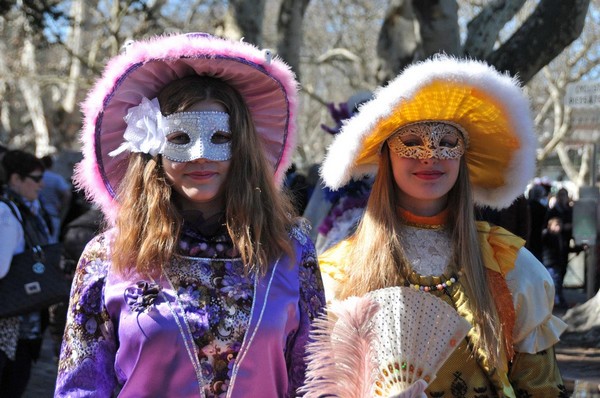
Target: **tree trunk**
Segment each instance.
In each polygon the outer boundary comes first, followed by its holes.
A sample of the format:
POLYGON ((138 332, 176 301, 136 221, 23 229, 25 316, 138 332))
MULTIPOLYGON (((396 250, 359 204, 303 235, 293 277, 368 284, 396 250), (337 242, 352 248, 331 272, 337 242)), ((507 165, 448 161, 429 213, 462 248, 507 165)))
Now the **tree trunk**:
POLYGON ((38 79, 39 74, 37 70, 35 53, 36 51, 31 34, 31 30, 25 16, 22 15, 24 30, 24 34, 23 47, 21 55, 21 67, 24 72, 18 79, 18 86, 22 94, 34 129, 35 145, 35 155, 39 157, 52 153, 55 150, 50 145, 49 133, 46 121, 38 79))
POLYGON ((464 47, 464 54, 476 59, 485 59, 492 51, 498 37, 499 33, 506 23, 512 19, 521 8, 526 0, 497 0, 486 5, 477 16, 470 21, 467 26, 468 30, 467 36, 464 47))
POLYGON ((231 1, 229 5, 233 7, 233 16, 239 31, 244 39, 244 41, 252 43, 258 46, 262 46, 262 27, 264 15, 265 0, 255 0, 251 1, 239 0, 231 1))
POLYGON ((81 74, 81 62, 78 55, 82 53, 81 44, 82 46, 81 27, 84 20, 85 10, 85 3, 81 0, 73 0, 71 7, 71 15, 72 21, 71 30, 69 35, 68 44, 71 50, 76 56, 70 57, 71 61, 69 71, 69 78, 67 82, 65 91, 62 102, 62 107, 65 112, 69 114, 74 111, 77 101, 77 94, 79 86, 77 82, 81 74))
POLYGON ((458 20, 458 6, 456 0, 413 0, 414 11, 419 23, 423 49, 423 57, 427 58, 439 52, 444 52, 448 54, 459 55, 461 51, 461 47, 458 20))
POLYGON ((303 41, 303 26, 304 16, 310 0, 283 0, 281 6, 277 24, 278 39, 277 50, 278 54, 285 62, 289 64, 299 79, 300 77, 300 51, 303 41))
POLYGON ((533 13, 509 40, 504 43, 499 49, 491 53, 485 60, 501 71, 506 71, 513 76, 518 75, 522 82, 526 83, 541 69, 551 61, 571 43, 581 35, 590 0, 541 0, 533 13))
MULTIPOLYGON (((6 59, 9 53, 4 40, 0 41, 0 98, 7 98, 7 94, 9 90, 9 86, 8 81, 10 74, 7 64, 6 59)), ((4 142, 8 141, 7 136, 9 136, 11 132, 10 113, 10 101, 1 100, 0 103, 0 141, 4 142)))
POLYGON ((441 52, 456 55, 460 54, 461 49, 458 20, 458 6, 456 0, 392 0, 390 5, 385 15, 383 24, 379 35, 377 51, 379 58, 377 80, 382 83, 393 78, 407 65, 415 61, 424 59, 441 52))
POLYGON ((379 62, 377 73, 377 81, 381 83, 389 80, 395 76, 403 67, 418 59, 421 59, 423 55, 422 42, 414 12, 411 0, 392 0, 388 9, 385 14, 383 23, 378 38, 377 51, 379 62))

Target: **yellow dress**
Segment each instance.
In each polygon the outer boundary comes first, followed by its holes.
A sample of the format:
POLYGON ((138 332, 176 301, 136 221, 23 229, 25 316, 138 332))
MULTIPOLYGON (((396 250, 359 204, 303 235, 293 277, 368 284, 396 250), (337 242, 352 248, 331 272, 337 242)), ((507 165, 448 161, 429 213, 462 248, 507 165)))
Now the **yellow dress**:
MULTIPOLYGON (((524 248, 522 239, 499 227, 493 227, 484 222, 477 222, 479 240, 493 295, 499 315, 507 349, 503 350, 501 364, 496 368, 490 368, 486 352, 473 353, 472 343, 479 338, 474 327, 438 372, 436 377, 426 390, 428 397, 460 398, 509 397, 568 397, 556 363, 553 347, 566 326, 562 321, 552 315, 554 291, 551 279, 544 267, 524 248)), ((443 231, 444 227, 435 228, 420 217, 421 224, 408 227, 409 233, 402 239, 409 262, 413 267, 413 273, 406 278, 410 284, 422 286, 433 286, 448 280, 450 276, 442 273, 443 268, 434 263, 442 264, 444 253, 434 251, 441 246, 447 253, 451 237, 443 231), (411 244, 415 252, 428 253, 419 257, 411 256, 411 244), (423 264, 431 259, 434 265, 423 264)), ((345 281, 346 254, 352 243, 352 237, 343 241, 319 257, 322 274, 326 280, 326 293, 328 300, 333 299, 333 287, 345 281)), ((454 307, 460 315, 473 325, 473 314, 468 308, 469 298, 459 280, 442 291, 434 290, 430 292, 454 307)))

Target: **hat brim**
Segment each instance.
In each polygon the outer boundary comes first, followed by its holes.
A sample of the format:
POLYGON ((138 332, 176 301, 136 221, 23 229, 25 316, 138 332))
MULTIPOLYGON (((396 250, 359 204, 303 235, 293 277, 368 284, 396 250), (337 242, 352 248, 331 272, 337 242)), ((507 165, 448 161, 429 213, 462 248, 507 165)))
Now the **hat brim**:
POLYGON ((347 122, 330 147, 322 168, 322 173, 325 183, 334 190, 341 187, 351 178, 376 173, 382 144, 398 129, 408 124, 424 121, 444 121, 458 126, 467 133, 469 143, 465 156, 476 203, 494 208, 508 207, 524 190, 535 171, 535 152, 537 144, 528 102, 516 80, 501 74, 482 62, 460 60, 442 56, 409 67, 386 86, 378 90, 373 100, 363 105, 357 115, 347 122))
POLYGON ((84 120, 82 135, 84 160, 78 165, 76 179, 94 201, 99 204, 110 220, 116 209, 115 193, 127 167, 128 151, 114 158, 107 154, 121 145, 126 125, 124 119, 130 107, 139 105, 143 97, 153 99, 170 82, 191 75, 204 75, 221 79, 239 92, 248 107, 267 160, 272 165, 276 184, 280 186, 291 161, 291 156, 296 140, 295 116, 297 103, 297 82, 289 66, 277 59, 271 59, 265 53, 249 43, 230 41, 204 34, 188 34, 157 37, 131 44, 125 53, 112 59, 82 105, 84 120))

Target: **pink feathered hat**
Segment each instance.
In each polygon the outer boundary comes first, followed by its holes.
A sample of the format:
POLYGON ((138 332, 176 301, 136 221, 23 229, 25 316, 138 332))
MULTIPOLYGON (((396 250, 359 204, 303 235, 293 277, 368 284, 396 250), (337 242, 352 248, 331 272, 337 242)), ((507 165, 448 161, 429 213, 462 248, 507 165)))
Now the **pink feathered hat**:
POLYGON ((272 58, 271 52, 242 41, 230 41, 203 33, 182 34, 159 36, 130 44, 124 53, 115 57, 109 61, 101 77, 90 91, 82 105, 84 120, 81 136, 83 159, 76 167, 75 183, 85 190, 87 197, 100 206, 109 221, 113 221, 118 206, 113 197, 126 169, 129 152, 125 152, 113 158, 107 154, 121 146, 126 125, 124 118, 131 107, 139 105, 143 97, 150 99, 155 98, 162 88, 172 81, 191 75, 204 75, 219 78, 236 89, 244 99, 250 111, 261 143, 268 161, 273 167, 276 182, 280 187, 285 173, 291 162, 291 157, 296 141, 295 117, 297 105, 297 81, 289 66, 280 60, 272 58))

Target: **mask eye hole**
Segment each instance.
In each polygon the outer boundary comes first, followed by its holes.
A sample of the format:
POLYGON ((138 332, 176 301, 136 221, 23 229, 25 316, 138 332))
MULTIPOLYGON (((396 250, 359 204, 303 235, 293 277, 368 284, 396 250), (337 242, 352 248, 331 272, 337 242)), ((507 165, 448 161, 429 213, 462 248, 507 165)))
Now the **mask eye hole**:
POLYGON ((440 147, 453 148, 457 146, 459 142, 459 139, 457 135, 453 134, 446 134, 441 138, 440 143, 440 147))
POLYGON ((231 142, 231 133, 223 131, 216 131, 211 137, 211 143, 214 144, 225 144, 231 142))
POLYGON ((187 144, 191 142, 191 140, 188 134, 180 131, 170 133, 167 137, 168 142, 177 145, 183 145, 187 144))
POLYGON ((401 142, 407 147, 421 146, 424 145, 422 138, 417 135, 408 133, 409 134, 403 134, 398 137, 401 142))

